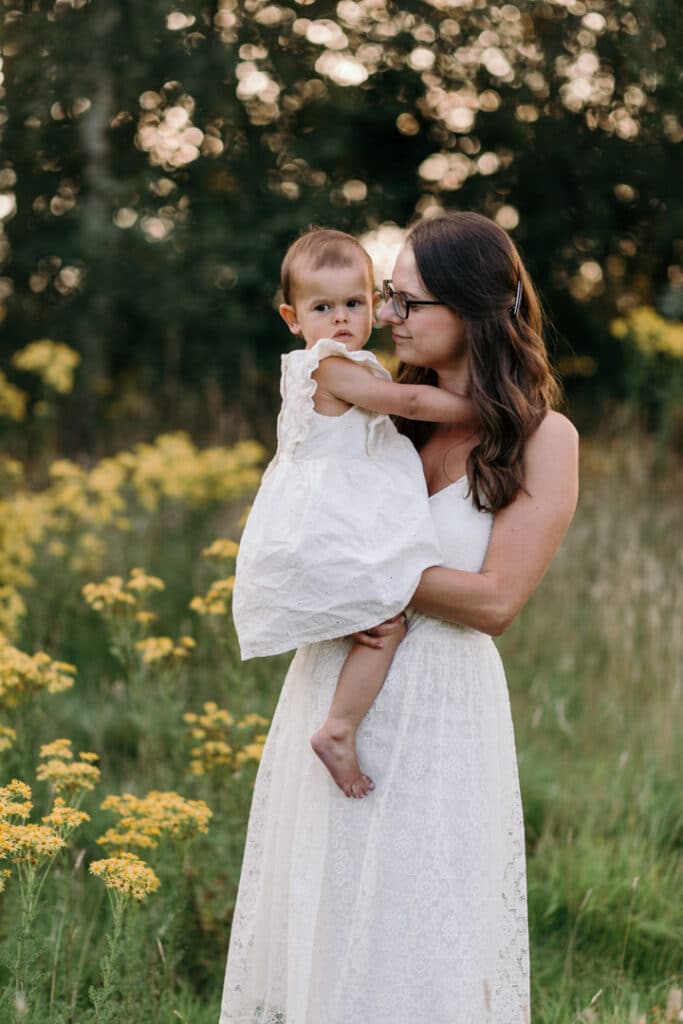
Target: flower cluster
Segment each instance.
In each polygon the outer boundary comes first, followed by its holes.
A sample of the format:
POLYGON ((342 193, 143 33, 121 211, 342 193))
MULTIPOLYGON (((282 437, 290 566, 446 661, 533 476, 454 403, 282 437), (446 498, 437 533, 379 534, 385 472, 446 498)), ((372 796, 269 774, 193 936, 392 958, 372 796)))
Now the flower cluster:
POLYGON ((98 839, 100 845, 113 847, 118 850, 130 847, 155 848, 164 835, 177 840, 189 840, 199 833, 206 833, 212 812, 204 801, 187 799, 175 792, 151 791, 142 799, 128 793, 108 796, 102 803, 102 809, 112 810, 119 815, 119 822, 98 839))
POLYGON ((25 417, 28 398, 28 395, 9 381, 4 373, 0 370, 0 416, 8 417, 18 422, 22 421, 25 417))
POLYGON ((142 860, 134 854, 129 852, 121 852, 117 856, 92 862, 89 867, 90 874, 103 880, 106 887, 120 897, 125 899, 131 897, 140 903, 149 894, 154 892, 159 888, 160 882, 153 870, 142 860))
POLYGON ((164 498, 183 502, 191 507, 200 507, 211 503, 228 502, 257 487, 261 475, 260 466, 264 457, 264 449, 256 442, 242 442, 229 449, 224 448, 196 449, 186 434, 179 432, 160 436, 153 445, 138 444, 125 460, 131 483, 143 507, 150 511, 156 509, 164 498))
POLYGON ((47 815, 42 817, 43 823, 55 829, 60 835, 64 836, 70 833, 81 824, 90 820, 90 816, 86 813, 68 805, 62 797, 57 797, 51 812, 47 815))
POLYGON ((234 560, 238 553, 238 545, 235 541, 225 538, 218 538, 208 546, 202 550, 203 557, 211 559, 221 560, 234 560))
POLYGON ((220 579, 213 582, 205 596, 196 596, 191 600, 189 608, 202 615, 218 616, 227 614, 229 608, 235 580, 234 575, 224 579, 220 579))
POLYGON ((0 725, 0 753, 9 749, 13 744, 16 739, 16 731, 10 727, 0 725))
POLYGON ((75 666, 64 662, 53 660, 44 652, 38 652, 31 656, 14 647, 0 636, 0 705, 15 707, 24 699, 39 691, 43 690, 51 694, 59 693, 72 687, 76 670, 75 666))
POLYGON ((236 723, 231 713, 226 709, 219 708, 215 702, 206 702, 203 706, 203 714, 188 712, 183 716, 191 739, 199 742, 191 750, 190 771, 198 776, 229 766, 235 769, 250 761, 260 761, 265 739, 265 734, 252 735, 255 729, 262 729, 268 725, 268 719, 255 713, 249 713, 236 723))
POLYGON ((72 392, 74 371, 81 361, 80 355, 63 343, 57 343, 49 339, 42 339, 30 343, 15 353, 11 360, 17 369, 37 374, 46 384, 62 395, 72 392))
POLYGON ((40 757, 42 762, 37 771, 37 780, 50 782, 56 794, 62 795, 77 796, 88 790, 93 790, 100 777, 100 770, 93 762, 99 760, 99 755, 89 752, 80 752, 78 761, 74 760, 71 741, 67 739, 61 739, 41 747, 40 757))
POLYGON ((151 637, 138 641, 135 646, 140 651, 143 663, 148 664, 163 662, 167 664, 179 663, 187 658, 196 645, 194 639, 188 635, 180 637, 177 645, 170 637, 151 637))
MULTIPOLYGON (((25 823, 29 817, 33 806, 31 788, 25 783, 16 779, 0 789, 0 859, 9 859, 16 863, 34 866, 47 859, 51 859, 65 844, 61 835, 48 824, 38 825, 25 823), (11 818, 21 818, 21 823, 12 823, 11 818)), ((2 875, 3 879, 9 876, 4 869, 2 875)))
MULTIPOLYGON (((109 547, 111 530, 130 531, 133 522, 154 512, 165 499, 190 509, 238 500, 257 486, 265 451, 257 443, 245 442, 230 448, 197 449, 184 433, 162 435, 152 444, 139 445, 134 449, 102 460, 89 470, 66 458, 55 461, 50 468, 51 486, 36 494, 22 488, 22 472, 1 469, 0 520, 0 631, 15 637, 25 607, 20 590, 34 584, 32 573, 39 550, 46 560, 57 559, 61 569, 92 576, 100 572, 109 547)), ((0 414, 11 409, 19 413, 18 397, 23 393, 7 390, 0 379, 0 414)), ((228 558, 232 543, 227 541, 222 553, 217 550, 209 557, 228 558)), ((119 590, 136 597, 141 590, 121 583, 119 590)), ((123 597, 118 611, 130 603, 123 597)), ((106 601, 108 587, 100 596, 106 601)))
POLYGON ((652 307, 640 306, 630 311, 627 317, 615 319, 612 323, 611 328, 613 336, 622 339, 628 338, 640 352, 647 354, 661 354, 676 359, 683 359, 683 324, 666 319, 658 314, 652 307))
POLYGON ((126 615, 138 607, 138 595, 146 594, 152 591, 162 591, 166 585, 160 578, 148 575, 143 569, 133 568, 127 581, 120 576, 110 576, 100 583, 89 582, 82 589, 82 593, 87 603, 96 611, 107 617, 126 615))
POLYGON ((18 817, 25 820, 30 816, 33 806, 31 789, 29 785, 15 778, 8 784, 0 789, 0 819, 6 819, 12 817, 18 817))

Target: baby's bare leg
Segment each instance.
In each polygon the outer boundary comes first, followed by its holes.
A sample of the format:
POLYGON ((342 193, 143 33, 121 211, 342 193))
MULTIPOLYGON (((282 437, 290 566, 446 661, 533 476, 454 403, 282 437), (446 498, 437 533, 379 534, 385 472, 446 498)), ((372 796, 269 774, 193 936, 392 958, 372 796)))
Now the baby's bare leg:
POLYGON ((400 623, 390 635, 384 637, 382 649, 376 649, 356 644, 347 657, 342 668, 327 720, 311 739, 312 746, 346 796, 361 798, 374 789, 374 783, 359 767, 355 745, 357 729, 380 691, 396 650, 406 631, 405 623, 400 623))

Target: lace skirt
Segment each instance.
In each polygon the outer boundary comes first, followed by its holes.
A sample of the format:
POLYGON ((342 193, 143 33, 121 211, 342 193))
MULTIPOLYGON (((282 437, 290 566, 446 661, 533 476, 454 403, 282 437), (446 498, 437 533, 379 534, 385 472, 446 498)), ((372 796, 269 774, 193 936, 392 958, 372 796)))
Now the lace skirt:
POLYGON ((529 1024, 527 915, 523 823, 506 679, 494 644, 486 635, 415 614, 382 689, 359 731, 359 762, 377 783, 374 793, 359 802, 344 798, 310 748, 309 736, 324 720, 348 647, 348 640, 331 641, 300 648, 290 666, 265 748, 255 788, 226 971, 220 1024, 529 1024))

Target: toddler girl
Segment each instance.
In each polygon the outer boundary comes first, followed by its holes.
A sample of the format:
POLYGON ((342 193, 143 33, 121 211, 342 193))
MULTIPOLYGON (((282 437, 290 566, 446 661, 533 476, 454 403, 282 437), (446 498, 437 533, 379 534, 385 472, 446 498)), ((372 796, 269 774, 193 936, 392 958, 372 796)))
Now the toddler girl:
POLYGON ((243 659, 284 652, 308 643, 342 637, 401 614, 397 628, 375 649, 355 644, 345 660, 326 722, 312 737, 312 746, 346 796, 363 797, 375 787, 371 779, 359 769, 355 740, 357 729, 380 690, 397 647, 406 632, 402 613, 414 592, 424 569, 443 561, 432 523, 422 465, 412 443, 397 431, 388 415, 435 422, 470 422, 474 410, 471 401, 433 386, 397 384, 371 353, 363 351, 372 329, 374 298, 373 271, 368 254, 350 234, 319 227, 306 233, 289 248, 282 265, 283 303, 278 310, 293 334, 303 336, 306 347, 283 356, 277 452, 264 475, 244 530, 237 559, 232 611, 243 659))

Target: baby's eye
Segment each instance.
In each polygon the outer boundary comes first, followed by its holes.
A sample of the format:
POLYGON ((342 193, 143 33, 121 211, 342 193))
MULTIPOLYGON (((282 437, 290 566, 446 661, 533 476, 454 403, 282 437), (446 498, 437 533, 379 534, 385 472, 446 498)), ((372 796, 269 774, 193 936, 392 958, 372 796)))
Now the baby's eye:
POLYGON ((347 306, 351 308, 356 308, 364 305, 364 301, 361 299, 352 299, 347 302, 347 306))
POLYGON ((319 312, 325 312, 330 309, 330 305, 327 303, 319 303, 314 307, 314 311, 319 312))

